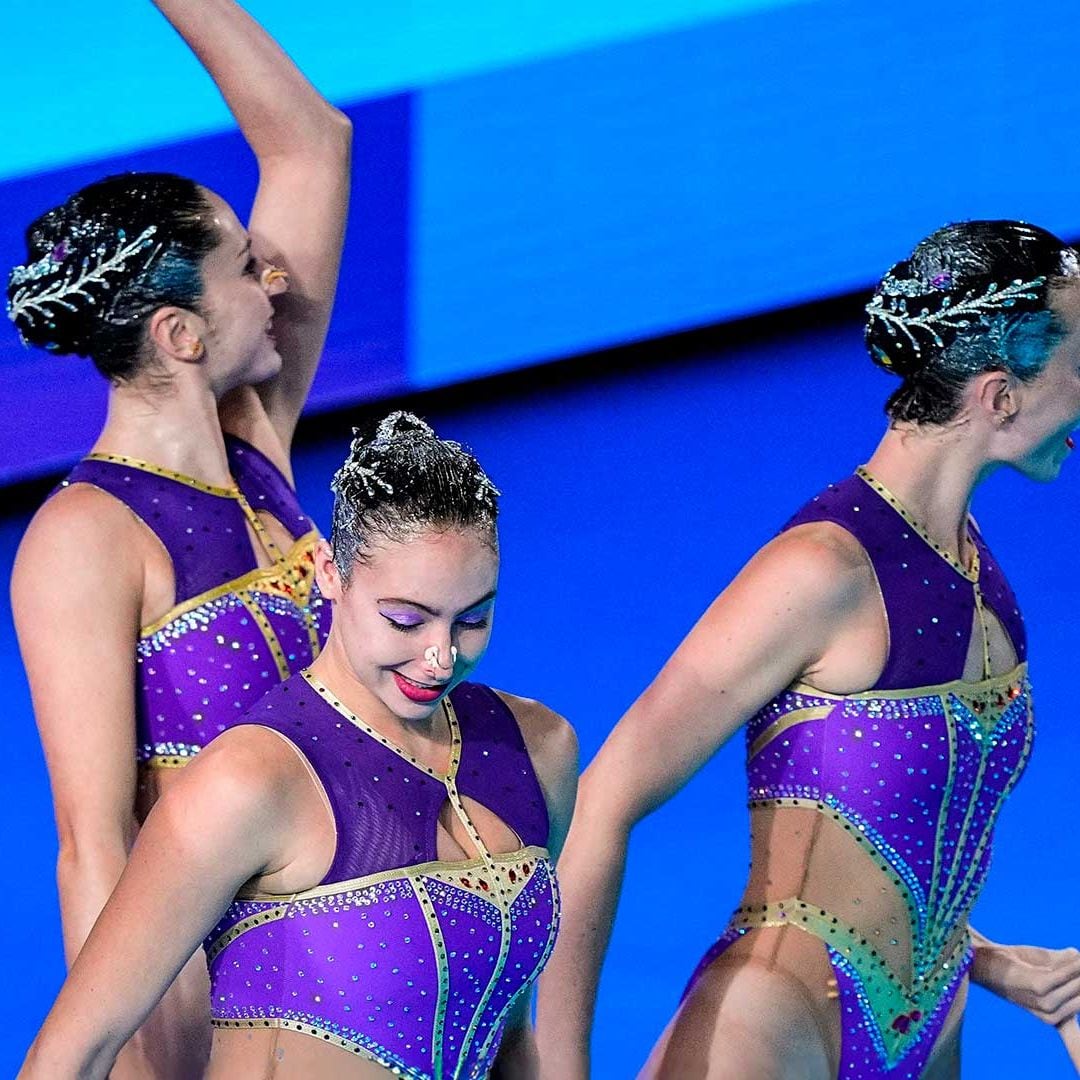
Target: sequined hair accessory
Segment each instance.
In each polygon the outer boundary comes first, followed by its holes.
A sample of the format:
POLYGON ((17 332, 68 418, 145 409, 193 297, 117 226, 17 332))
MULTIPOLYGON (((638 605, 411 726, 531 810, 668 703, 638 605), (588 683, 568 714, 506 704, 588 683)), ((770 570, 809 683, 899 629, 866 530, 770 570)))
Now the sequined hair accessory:
POLYGON ((1018 278, 1004 286, 992 281, 981 293, 971 289, 957 298, 949 291, 953 285, 952 275, 946 271, 937 274, 927 283, 898 276, 889 271, 865 309, 869 317, 869 331, 878 320, 895 346, 895 356, 877 345, 872 347, 875 358, 882 366, 903 375, 912 374, 927 364, 922 349, 930 344, 939 351, 945 348, 961 334, 979 323, 986 323, 992 316, 1013 310, 1017 307, 1043 306, 1046 277, 1040 276, 1025 280, 1018 278))
POLYGON ((412 413, 398 410, 362 431, 354 429, 348 457, 334 476, 331 486, 335 496, 331 544, 338 569, 346 580, 355 562, 366 558, 371 544, 378 538, 404 542, 426 527, 479 528, 494 545, 499 493, 474 456, 456 442, 439 438, 431 427, 412 413))
MULTIPOLYGON (((129 264, 136 259, 144 260, 139 272, 146 271, 163 247, 154 242, 157 226, 151 225, 130 242, 122 229, 115 235, 119 246, 110 254, 108 244, 100 243, 94 250, 93 255, 65 267, 70 252, 66 241, 61 240, 43 256, 34 262, 16 267, 10 277, 11 294, 7 307, 8 318, 15 322, 22 319, 33 326, 42 318, 48 326, 53 307, 61 307, 71 311, 77 311, 76 297, 91 305, 99 306, 105 314, 111 305, 106 301, 116 275, 130 272, 129 264), (56 280, 39 288, 38 283, 59 274, 56 280)), ((26 338, 20 329, 20 335, 26 344, 26 338)))

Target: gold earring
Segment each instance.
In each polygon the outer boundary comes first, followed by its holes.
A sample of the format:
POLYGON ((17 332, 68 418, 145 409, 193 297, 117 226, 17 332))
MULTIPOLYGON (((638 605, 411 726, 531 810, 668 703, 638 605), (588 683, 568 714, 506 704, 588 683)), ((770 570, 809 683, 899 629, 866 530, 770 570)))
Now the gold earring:
POLYGON ((191 346, 189 354, 192 360, 200 359, 204 355, 205 349, 204 343, 200 340, 196 340, 196 342, 191 346))

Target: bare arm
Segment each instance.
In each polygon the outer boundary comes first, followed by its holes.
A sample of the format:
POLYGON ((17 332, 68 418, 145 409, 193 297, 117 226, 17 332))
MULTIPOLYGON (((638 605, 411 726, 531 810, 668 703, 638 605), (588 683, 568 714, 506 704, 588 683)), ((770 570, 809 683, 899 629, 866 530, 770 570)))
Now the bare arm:
POLYGON ((143 587, 139 527, 126 508, 106 494, 79 485, 52 498, 35 517, 19 549, 12 580, 13 613, 51 783, 59 840, 57 873, 67 960, 72 963, 121 873, 136 832, 134 809, 136 776, 134 720, 135 647, 143 587))
POLYGON ((290 291, 275 299, 275 334, 284 365, 279 375, 256 389, 240 389, 221 405, 226 428, 250 440, 288 473, 288 452, 321 355, 335 295, 349 198, 351 125, 347 117, 324 100, 272 38, 233 0, 155 0, 157 6, 201 61, 222 94, 258 161, 260 180, 249 226, 257 256, 282 265, 289 272, 290 291))
POLYGON ((190 956, 218 920, 242 884, 267 868, 278 868, 296 809, 297 794, 308 782, 300 761, 274 733, 243 726, 218 737, 161 797, 142 828, 125 871, 79 955, 23 1066, 20 1078, 106 1077, 117 1052, 144 1020, 190 956))
MULTIPOLYGON (((136 834, 135 687, 135 647, 144 605, 161 601, 146 598, 145 567, 167 561, 155 538, 115 498, 84 484, 55 495, 36 515, 20 547, 12 580, 13 610, 50 778, 59 840, 57 876, 66 959, 71 966, 122 872, 136 834)), ((144 1076, 157 1070, 165 1059, 180 1069, 201 1069, 209 1045, 204 966, 201 955, 184 971, 147 1028, 138 1033, 116 1062, 115 1080, 144 1076)))
MULTIPOLYGON (((561 865, 562 929, 550 964, 540 980, 538 1034, 544 1076, 567 1080, 587 1077, 590 1033, 600 970, 609 939, 625 865, 629 835, 634 824, 673 795, 762 704, 799 677, 839 667, 829 657, 831 644, 857 613, 874 612, 874 579, 861 549, 830 527, 812 527, 786 533, 762 550, 714 602, 649 687, 617 725, 582 778, 574 819, 561 865)), ((865 678, 871 684, 875 672, 845 671, 835 677, 865 678)))

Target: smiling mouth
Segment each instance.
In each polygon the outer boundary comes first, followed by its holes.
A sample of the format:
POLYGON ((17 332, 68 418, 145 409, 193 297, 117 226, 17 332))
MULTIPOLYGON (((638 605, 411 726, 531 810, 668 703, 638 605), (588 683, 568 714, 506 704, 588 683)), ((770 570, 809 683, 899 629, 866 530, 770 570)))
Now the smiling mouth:
POLYGON ((393 673, 401 679, 412 686, 425 691, 434 691, 441 690, 447 683, 422 683, 403 675, 402 673, 395 671, 393 673))

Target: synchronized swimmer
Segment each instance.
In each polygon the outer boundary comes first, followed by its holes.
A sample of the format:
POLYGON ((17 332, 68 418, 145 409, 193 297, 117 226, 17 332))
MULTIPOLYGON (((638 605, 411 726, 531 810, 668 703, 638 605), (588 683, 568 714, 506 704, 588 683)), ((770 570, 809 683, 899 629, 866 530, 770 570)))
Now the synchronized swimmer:
POLYGON ((9 275, 8 313, 26 344, 90 358, 110 383, 108 420, 94 446, 35 515, 18 554, 12 586, 15 619, 54 796, 59 838, 58 880, 69 974, 18 1075, 37 1078, 512 1078, 587 1080, 596 995, 633 825, 674 795, 739 729, 745 730, 752 863, 743 898, 697 967, 640 1076, 665 1080, 953 1080, 960 1075, 960 1030, 969 984, 978 983, 1058 1029, 1080 1074, 1080 951, 991 943, 969 921, 987 876, 996 823, 1029 758, 1035 736, 1024 621, 1006 576, 968 510, 977 485, 1002 465, 1044 482, 1057 476, 1080 418, 1080 258, 1048 231, 1015 221, 973 221, 939 228, 885 274, 867 307, 866 341, 872 361, 901 380, 887 403, 888 429, 867 462, 811 499, 725 588, 605 742, 578 785, 577 742, 569 723, 542 704, 469 680, 490 640, 499 574, 499 493, 472 453, 400 410, 357 433, 334 480, 333 532, 324 540, 294 491, 289 452, 328 329, 346 224, 351 126, 234 0, 153 0, 216 82, 259 163, 260 184, 248 227, 209 187, 173 174, 131 173, 91 183, 29 225, 27 260, 9 275))

